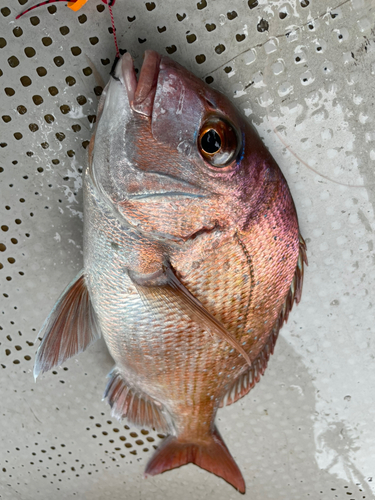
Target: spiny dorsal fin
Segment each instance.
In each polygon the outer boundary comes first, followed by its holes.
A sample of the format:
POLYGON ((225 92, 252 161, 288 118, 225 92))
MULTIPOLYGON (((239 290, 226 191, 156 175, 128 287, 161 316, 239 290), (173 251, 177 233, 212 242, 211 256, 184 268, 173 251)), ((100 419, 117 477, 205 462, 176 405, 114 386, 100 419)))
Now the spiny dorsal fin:
POLYGON ((250 358, 238 341, 203 305, 180 281, 175 274, 171 266, 168 263, 162 270, 151 275, 140 275, 132 271, 127 271, 130 277, 147 306, 151 307, 151 299, 155 298, 162 299, 165 306, 170 309, 178 307, 181 310, 189 317, 203 328, 217 335, 228 343, 235 349, 245 358, 246 362, 250 365, 250 358))
POLYGON ((75 279, 70 283, 56 303, 38 335, 39 336, 44 332, 43 338, 37 352, 34 367, 34 378, 36 379, 39 374, 47 371, 56 366, 61 365, 64 361, 81 352, 100 337, 100 331, 95 312, 93 308, 85 281, 83 271, 81 271, 75 279))
POLYGON ((139 427, 144 427, 155 428, 157 431, 168 434, 174 431, 173 425, 168 413, 165 409, 163 405, 127 382, 116 366, 108 375, 110 379, 104 392, 103 399, 108 398, 108 402, 112 409, 111 415, 118 419, 126 418, 139 427))
POLYGON ((278 333, 284 322, 286 322, 294 302, 298 304, 301 298, 304 272, 304 264, 308 265, 306 253, 306 245, 301 235, 299 235, 299 254, 295 273, 291 285, 284 303, 279 315, 273 327, 270 337, 259 355, 254 361, 249 369, 235 380, 221 402, 220 407, 229 405, 239 400, 249 392, 260 379, 260 377, 264 374, 270 355, 273 354, 276 341, 278 337, 278 333))

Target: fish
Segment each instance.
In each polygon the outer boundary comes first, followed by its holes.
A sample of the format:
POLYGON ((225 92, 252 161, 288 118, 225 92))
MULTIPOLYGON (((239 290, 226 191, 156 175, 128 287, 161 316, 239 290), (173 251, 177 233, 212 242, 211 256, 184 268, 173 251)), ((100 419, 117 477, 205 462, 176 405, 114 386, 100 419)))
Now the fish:
POLYGON ((214 423, 218 408, 235 403, 248 393, 264 373, 281 327, 287 319, 294 303, 300 302, 306 258, 306 245, 300 233, 295 205, 283 174, 257 133, 226 96, 209 86, 175 61, 152 50, 146 50, 138 80, 131 55, 126 52, 117 62, 98 105, 97 122, 88 150, 88 162, 84 172, 84 267, 62 294, 42 328, 43 338, 37 351, 34 369, 34 378, 83 351, 102 336, 114 361, 104 395, 114 417, 127 420, 137 426, 155 429, 167 435, 146 465, 145 476, 151 476, 192 463, 224 479, 241 493, 245 493, 245 480, 214 423))

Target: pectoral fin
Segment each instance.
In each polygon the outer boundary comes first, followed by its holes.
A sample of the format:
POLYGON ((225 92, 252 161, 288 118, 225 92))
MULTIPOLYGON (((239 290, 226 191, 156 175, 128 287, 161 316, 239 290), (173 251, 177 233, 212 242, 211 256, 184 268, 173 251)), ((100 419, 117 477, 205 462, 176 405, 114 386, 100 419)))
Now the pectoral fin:
POLYGON ((42 341, 38 349, 34 366, 34 378, 36 379, 39 374, 49 370, 53 367, 61 364, 69 358, 83 351, 91 344, 100 337, 100 331, 96 317, 85 281, 83 271, 81 271, 65 290, 57 302, 44 324, 39 335, 44 332, 42 341))
POLYGON ((204 329, 214 333, 227 342, 243 356, 248 364, 251 365, 250 358, 234 336, 226 329, 178 279, 170 265, 165 265, 161 271, 148 275, 141 275, 129 270, 129 276, 135 285, 138 291, 148 305, 151 299, 162 299, 163 303, 169 308, 177 306, 190 318, 197 323, 204 329))

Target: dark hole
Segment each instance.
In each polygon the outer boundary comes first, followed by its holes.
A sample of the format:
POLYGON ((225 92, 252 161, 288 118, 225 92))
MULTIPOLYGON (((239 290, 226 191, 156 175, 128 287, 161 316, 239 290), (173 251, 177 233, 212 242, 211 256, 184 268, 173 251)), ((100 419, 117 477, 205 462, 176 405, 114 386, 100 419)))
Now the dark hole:
POLYGON ((201 139, 201 144, 202 150, 206 152, 206 153, 213 154, 220 150, 221 145, 221 141, 220 137, 215 130, 211 129, 205 133, 201 139))
POLYGON ((261 19, 257 26, 257 30, 260 32, 263 32, 268 31, 269 28, 269 24, 265 19, 261 19))
POLYGON ((231 20, 235 19, 238 15, 236 11, 230 11, 232 12, 227 12, 227 16, 229 20, 231 20))
POLYGON ((67 26, 64 26, 60 27, 60 32, 63 36, 67 35, 70 31, 70 30, 67 26))
POLYGON ((172 54, 172 53, 176 52, 177 48, 175 45, 172 45, 165 48, 165 50, 166 50, 168 54, 172 54))
POLYGON ((23 32, 23 30, 19 27, 17 27, 13 29, 13 33, 15 37, 18 37, 22 36, 23 32))
POLYGON ((191 35, 187 35, 186 38, 188 43, 192 43, 196 41, 197 39, 196 35, 194 34, 189 34, 191 35))
POLYGON ((59 67, 63 65, 65 61, 64 61, 63 57, 59 56, 56 56, 54 59, 54 63, 55 63, 57 67, 59 67))
POLYGON ((25 53, 27 57, 31 58, 31 57, 35 56, 36 52, 34 48, 30 47, 26 47, 24 50, 25 53))
POLYGON ((46 46, 50 46, 52 43, 52 39, 49 37, 43 37, 42 40, 43 45, 46 46))
POLYGON ((76 82, 75 78, 71 76, 68 76, 65 81, 66 81, 66 82, 69 86, 73 86, 76 82))
POLYGON ((15 56, 11 56, 8 60, 9 65, 13 68, 17 67, 19 65, 19 61, 17 57, 15 56))
POLYGON ((204 9, 207 5, 207 1, 205 0, 201 0, 201 1, 197 3, 197 8, 200 10, 204 9))
POLYGON ((42 77, 46 75, 47 74, 47 70, 43 67, 38 67, 36 70, 38 75, 42 77))
POLYGON ((28 76, 24 76, 20 78, 20 80, 23 86, 26 87, 30 85, 31 85, 32 81, 31 80, 28 76))
POLYGON ((71 51, 74 56, 76 56, 80 55, 82 51, 80 47, 76 46, 71 48, 71 51))
POLYGON ((258 0, 248 0, 248 5, 250 9, 251 9, 255 8, 258 4, 258 0))

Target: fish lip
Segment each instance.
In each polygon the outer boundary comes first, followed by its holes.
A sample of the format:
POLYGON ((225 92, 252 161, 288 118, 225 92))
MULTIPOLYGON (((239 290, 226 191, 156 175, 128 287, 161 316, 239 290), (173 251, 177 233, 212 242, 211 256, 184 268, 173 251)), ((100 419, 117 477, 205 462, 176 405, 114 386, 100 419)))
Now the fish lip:
POLYGON ((203 199, 212 196, 212 192, 208 191, 195 183, 190 182, 173 174, 153 170, 146 172, 153 176, 152 184, 152 188, 146 188, 145 190, 143 184, 138 184, 138 188, 133 185, 133 190, 127 193, 126 200, 143 201, 156 201, 161 200, 161 198, 172 200, 187 198, 194 199, 203 199))
POLYGON ((125 85, 130 105, 134 112, 150 117, 152 116, 153 107, 157 86, 162 56, 155 51, 151 50, 146 50, 144 54, 144 60, 141 69, 138 81, 136 76, 133 59, 129 53, 125 53, 118 64, 115 71, 115 78, 119 78, 121 82, 125 85))
POLYGON ((191 193, 187 192, 175 191, 157 191, 159 192, 140 194, 128 195, 128 200, 147 200, 147 199, 151 201, 160 198, 199 198, 199 199, 206 198, 207 196, 200 194, 191 193))

